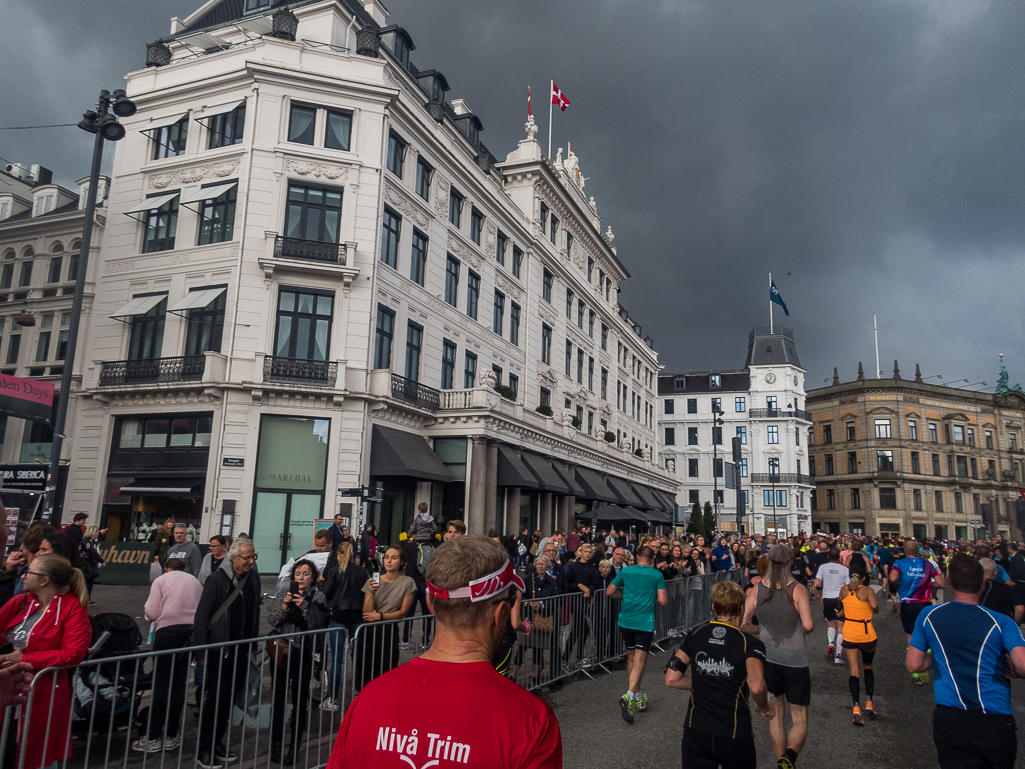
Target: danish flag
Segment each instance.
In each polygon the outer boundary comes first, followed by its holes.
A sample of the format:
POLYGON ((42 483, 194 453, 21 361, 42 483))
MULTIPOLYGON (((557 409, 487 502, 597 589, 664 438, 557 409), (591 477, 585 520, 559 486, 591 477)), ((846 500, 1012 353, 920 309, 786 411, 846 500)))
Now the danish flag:
POLYGON ((571 104, 570 100, 566 97, 562 91, 552 81, 552 87, 551 104, 560 106, 561 111, 565 111, 567 106, 571 104))
POLYGON ((528 86, 528 98, 527 102, 528 110, 528 117, 532 116, 531 94, 530 86, 528 86))

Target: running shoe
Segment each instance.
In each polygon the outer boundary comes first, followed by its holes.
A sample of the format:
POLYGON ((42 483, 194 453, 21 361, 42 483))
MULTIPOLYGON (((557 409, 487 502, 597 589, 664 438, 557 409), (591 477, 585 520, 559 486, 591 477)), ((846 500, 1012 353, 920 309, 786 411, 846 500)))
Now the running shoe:
POLYGON ((338 712, 340 708, 337 700, 330 698, 326 698, 321 702, 320 709, 326 712, 338 712))
POLYGON ((639 700, 635 700, 635 706, 638 711, 642 712, 646 711, 648 699, 648 695, 646 693, 642 693, 639 700))
POLYGON ((131 743, 131 747, 134 751, 146 753, 152 753, 161 752, 164 748, 163 740, 159 738, 154 739, 142 738, 131 743))
POLYGON ((931 676, 929 671, 924 671, 920 673, 920 677, 923 683, 929 683, 931 680, 931 676))
POLYGON ((913 682, 916 686, 920 686, 924 683, 922 679, 918 673, 913 673, 912 676, 913 682))
POLYGON ((873 702, 870 700, 866 700, 866 705, 864 710, 865 714, 871 719, 876 719, 877 715, 873 702))
POLYGON ((633 709, 634 711, 634 702, 624 695, 619 700, 621 711, 621 715, 624 721, 631 724, 634 722, 633 709))
POLYGON ((791 760, 787 756, 783 756, 777 760, 777 769, 795 769, 795 766, 791 760))
POLYGON ((827 654, 826 656, 827 660, 835 656, 835 648, 834 644, 830 643, 827 648, 827 654))
POLYGON ((864 726, 865 723, 862 714, 861 709, 857 706, 853 706, 853 726, 864 726))
POLYGON ((834 658, 834 666, 838 666, 836 667, 842 666, 845 664, 841 656, 837 656, 835 657, 834 658))

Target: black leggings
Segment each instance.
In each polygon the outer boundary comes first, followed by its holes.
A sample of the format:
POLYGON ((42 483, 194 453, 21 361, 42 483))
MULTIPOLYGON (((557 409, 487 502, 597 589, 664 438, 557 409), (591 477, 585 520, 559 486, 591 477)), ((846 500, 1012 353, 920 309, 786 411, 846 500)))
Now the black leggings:
POLYGON ((685 729, 682 741, 682 766, 691 769, 756 769, 756 750, 753 738, 746 739, 736 739, 691 729, 685 729))

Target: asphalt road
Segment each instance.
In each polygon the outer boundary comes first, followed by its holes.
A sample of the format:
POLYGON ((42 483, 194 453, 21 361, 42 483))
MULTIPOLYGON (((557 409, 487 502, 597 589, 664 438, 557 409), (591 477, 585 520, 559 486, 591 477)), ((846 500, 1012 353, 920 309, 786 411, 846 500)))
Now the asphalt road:
MULTIPOLYGON (((835 667, 825 660, 826 626, 821 619, 820 602, 811 604, 817 623, 815 631, 807 637, 811 662, 812 696, 809 711, 809 737, 796 765, 808 767, 870 766, 874 769, 931 769, 938 766, 932 740, 933 684, 915 686, 904 666, 906 638, 890 603, 881 604, 876 626, 880 639, 874 664, 876 683, 874 702, 880 716, 863 727, 852 726, 847 667, 835 667)), ((681 766, 680 742, 689 693, 665 688, 661 675, 671 650, 665 652, 651 655, 646 670, 644 691, 649 695, 649 708, 630 725, 622 721, 617 700, 627 690, 625 666, 620 665, 593 681, 577 680, 547 695, 561 723, 565 769, 642 769, 681 766)), ((767 724, 755 715, 754 724, 759 768, 776 766, 767 724)), ((1019 725, 1025 724, 1025 681, 1012 681, 1014 708, 1019 725)), ((1025 769, 1025 749, 1020 748, 1015 769, 1025 769)))
MULTIPOLYGON (((852 726, 846 667, 840 668, 825 660, 826 626, 821 619, 820 602, 811 604, 818 625, 807 641, 811 660, 812 693, 809 721, 809 737, 797 764, 804 767, 871 766, 875 769, 932 769, 938 765, 932 741, 932 683, 916 687, 904 667, 906 642, 898 616, 892 613, 890 603, 883 603, 875 625, 881 641, 875 660, 876 680, 875 703, 880 717, 860 728, 852 726)), ((563 735, 565 769, 639 769, 672 767, 681 765, 679 746, 689 694, 663 687, 661 674, 672 648, 665 645, 666 652, 653 654, 648 660, 645 691, 649 694, 649 708, 630 725, 621 720, 617 699, 626 691, 626 673, 623 664, 611 666, 612 674, 598 674, 594 681, 579 677, 543 697, 552 704, 559 719, 563 735)), ((141 618, 148 588, 96 585, 91 613, 110 611, 124 612, 136 618, 145 638, 150 624, 141 618)), ((756 717, 754 723, 760 767, 773 768, 775 763, 767 724, 756 717)), ((1017 722, 1025 726, 1025 681, 1013 681, 1012 692, 1017 722)), ((1021 749, 1015 768, 1025 769, 1025 749, 1021 749)), ((273 579, 264 580, 264 591, 273 591, 273 579)))

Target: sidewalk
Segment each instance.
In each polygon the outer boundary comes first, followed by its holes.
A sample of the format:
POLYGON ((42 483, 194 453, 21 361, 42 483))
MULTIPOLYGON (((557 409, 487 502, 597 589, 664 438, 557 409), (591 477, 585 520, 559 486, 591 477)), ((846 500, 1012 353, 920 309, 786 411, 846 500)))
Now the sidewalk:
MULTIPOLYGON (((906 640, 898 616, 890 612, 892 604, 881 602, 876 626, 880 639, 874 665, 876 672, 875 704, 880 717, 861 728, 852 726, 847 667, 836 667, 825 659, 826 627, 821 614, 821 602, 811 603, 817 628, 808 637, 812 684, 808 739, 797 766, 820 767, 863 764, 878 769, 933 769, 938 765, 932 741, 932 683, 916 687, 904 666, 906 640)), ((689 693, 667 689, 662 682, 664 667, 672 650, 666 646, 666 652, 649 656, 644 689, 649 694, 648 712, 638 715, 632 727, 621 719, 617 699, 626 691, 626 672, 622 663, 609 675, 599 675, 595 681, 576 680, 547 696, 559 719, 563 737, 565 769, 591 769, 597 765, 610 768, 643 769, 681 766, 680 745, 689 693)), ((753 721, 760 769, 776 767, 767 724, 755 715, 753 721)), ((1012 686, 1016 718, 1020 726, 1025 723, 1025 681, 1013 681, 1012 686)), ((1025 769, 1025 750, 1020 749, 1015 769, 1025 769)))

